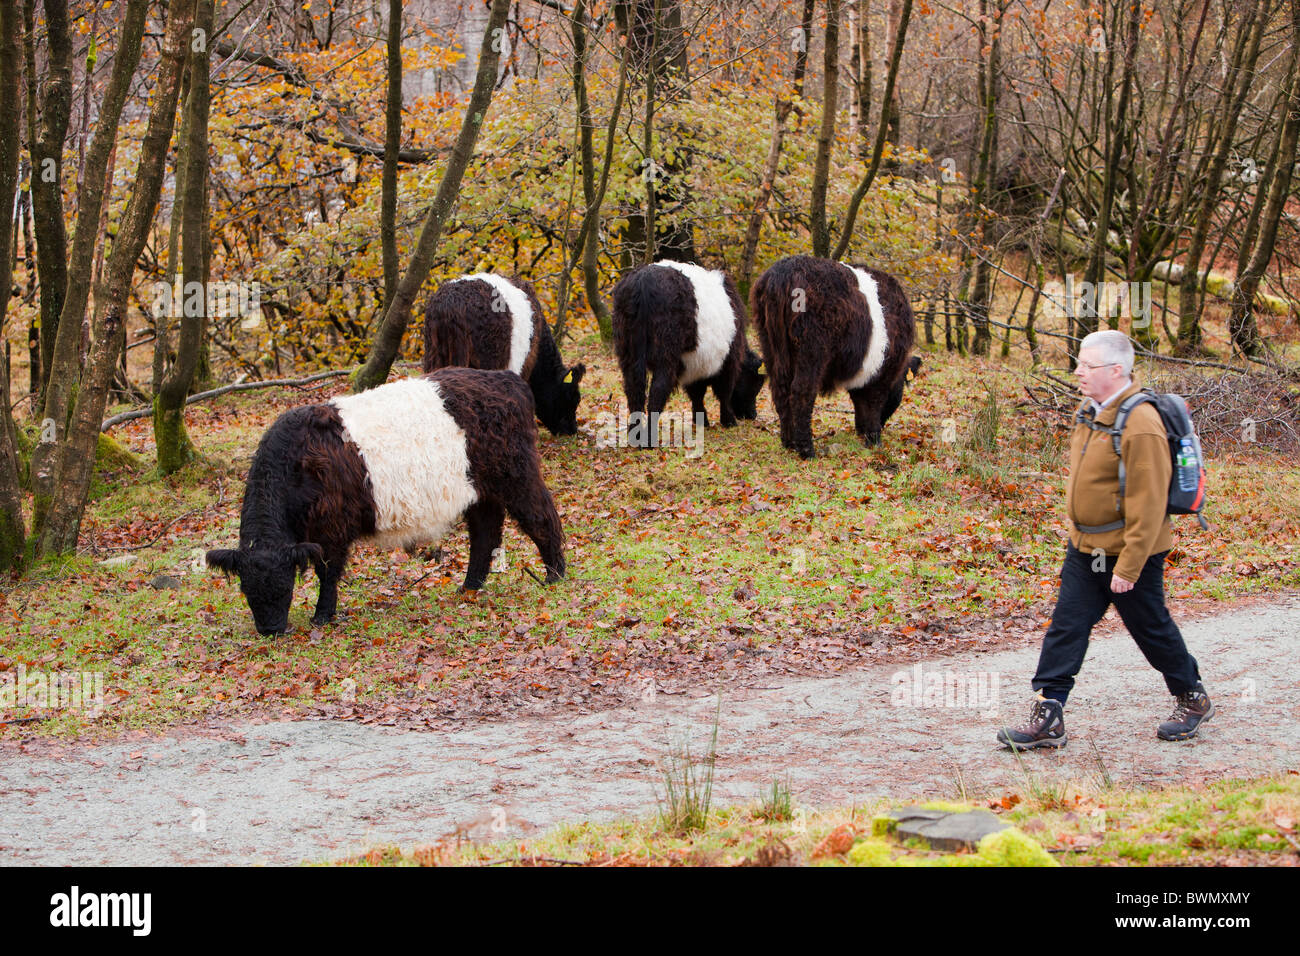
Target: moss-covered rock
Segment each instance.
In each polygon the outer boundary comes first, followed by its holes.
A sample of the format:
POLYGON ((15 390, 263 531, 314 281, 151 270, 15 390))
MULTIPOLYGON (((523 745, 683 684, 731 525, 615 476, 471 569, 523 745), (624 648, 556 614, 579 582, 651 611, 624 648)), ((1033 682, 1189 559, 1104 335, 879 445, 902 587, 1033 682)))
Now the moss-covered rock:
POLYGON ((1016 828, 1011 828, 988 835, 981 840, 974 858, 983 862, 970 865, 996 866, 1015 866, 1056 867, 1060 864, 1034 839, 1016 828))
MULTIPOLYGON (((907 848, 888 842, 883 836, 875 834, 856 843, 845 856, 849 866, 954 867, 1022 867, 1039 866, 1054 867, 1060 865, 1037 841, 1014 827, 985 836, 979 843, 977 852, 935 855, 910 852, 907 848), (892 854, 896 849, 901 854, 896 857, 892 854)), ((886 817, 875 817, 873 824, 894 823, 886 817)))
MULTIPOLYGON (((891 843, 888 838, 898 821, 890 817, 878 816, 871 820, 871 836, 854 844, 845 857, 848 866, 1060 866, 1037 840, 1014 827, 984 836, 974 853, 944 853, 940 855, 914 851, 924 848, 917 845, 891 843)), ((935 803, 925 809, 960 811, 968 808, 955 804, 935 803)))
POLYGON ((854 845, 847 855, 848 865, 875 867, 895 865, 892 859, 890 844, 874 836, 854 845))
POLYGON ((931 801, 921 805, 922 809, 944 811, 942 812, 959 813, 970 812, 973 808, 966 804, 944 801, 931 801))
POLYGON ((146 461, 106 434, 102 433, 98 436, 95 469, 100 472, 131 471, 139 471, 146 467, 146 461))

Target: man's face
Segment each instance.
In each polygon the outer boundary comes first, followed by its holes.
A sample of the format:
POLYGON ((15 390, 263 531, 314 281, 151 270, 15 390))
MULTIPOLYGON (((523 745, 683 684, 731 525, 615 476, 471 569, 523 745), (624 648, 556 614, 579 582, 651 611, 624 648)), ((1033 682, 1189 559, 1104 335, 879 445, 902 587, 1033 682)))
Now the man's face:
POLYGON ((1086 348, 1080 351, 1075 371, 1075 375, 1081 392, 1084 396, 1098 402, 1102 402, 1116 392, 1126 379, 1121 366, 1117 364, 1106 364, 1098 349, 1086 348))

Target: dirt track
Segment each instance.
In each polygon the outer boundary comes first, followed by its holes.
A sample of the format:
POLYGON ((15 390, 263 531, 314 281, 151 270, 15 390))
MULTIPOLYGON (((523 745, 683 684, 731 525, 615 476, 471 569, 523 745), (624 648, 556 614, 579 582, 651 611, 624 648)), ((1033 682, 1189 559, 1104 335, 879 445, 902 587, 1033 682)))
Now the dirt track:
MULTIPOLYGON (((482 722, 458 730, 400 733, 336 720, 239 726, 217 737, 179 736, 96 745, 37 742, 0 749, 0 862, 12 864, 283 864, 336 858, 376 844, 424 844, 459 830, 486 840, 526 834, 558 823, 638 814, 654 810, 659 760, 689 733, 693 753, 706 749, 718 698, 650 693, 635 705, 586 715, 482 722)), ((922 662, 919 685, 912 666, 877 665, 830 678, 772 679, 770 687, 727 691, 721 706, 714 802, 726 804, 751 800, 762 784, 788 774, 798 803, 810 809, 874 797, 952 795, 959 771, 976 795, 1024 788, 1018 762, 992 740, 999 725, 1025 718, 1037 647, 935 656, 922 662), (929 675, 943 675, 955 686, 945 707, 924 695, 929 675)), ((1183 630, 1219 711, 1198 739, 1177 745, 1156 740, 1154 726, 1172 710, 1172 698, 1112 615, 1100 628, 1065 716, 1071 744, 1063 751, 1027 754, 1026 766, 1046 779, 1086 779, 1098 772, 1097 753, 1116 782, 1159 784, 1300 770, 1300 597, 1289 597, 1185 624, 1183 630)))

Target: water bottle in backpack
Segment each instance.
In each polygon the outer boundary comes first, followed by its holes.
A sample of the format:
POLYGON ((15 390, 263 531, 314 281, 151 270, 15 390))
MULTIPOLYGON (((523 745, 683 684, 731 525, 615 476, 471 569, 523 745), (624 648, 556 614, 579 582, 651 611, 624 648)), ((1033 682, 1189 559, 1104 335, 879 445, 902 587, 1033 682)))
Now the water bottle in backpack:
POLYGON ((1193 442, 1190 437, 1185 437, 1180 440, 1180 448, 1178 458, 1178 480, 1180 491, 1191 492, 1196 490, 1198 485, 1197 467, 1199 463, 1193 442))

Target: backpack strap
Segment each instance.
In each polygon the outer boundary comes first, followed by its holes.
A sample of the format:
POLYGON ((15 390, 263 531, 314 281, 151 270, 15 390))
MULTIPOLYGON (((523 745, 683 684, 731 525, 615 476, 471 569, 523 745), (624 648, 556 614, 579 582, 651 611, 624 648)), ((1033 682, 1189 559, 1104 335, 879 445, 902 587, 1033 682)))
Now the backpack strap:
MULTIPOLYGON (((1142 404, 1155 401, 1155 394, 1148 388, 1144 388, 1126 399, 1119 405, 1114 423, 1110 427, 1095 423, 1095 415, 1089 414, 1090 402, 1086 400, 1081 405, 1075 416, 1076 422, 1087 426, 1093 430, 1105 433, 1110 436, 1114 452, 1119 461, 1118 476, 1119 485, 1117 503, 1117 510, 1126 493, 1126 469, 1121 450, 1122 431, 1133 409, 1142 404)), ((1126 523, 1122 517, 1114 521, 1101 525, 1081 525, 1075 522, 1075 526, 1081 533, 1092 534, 1106 533, 1123 528, 1126 523)))
POLYGON ((1119 461, 1118 477, 1119 481, 1119 496, 1122 500, 1126 493, 1126 468, 1121 452, 1121 441, 1122 431, 1132 411, 1138 406, 1142 404, 1155 402, 1155 395, 1150 389, 1144 388, 1123 401, 1119 406, 1114 424, 1108 429, 1101 429, 1108 431, 1111 437, 1114 452, 1119 461))

